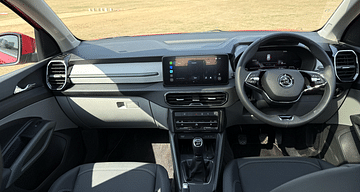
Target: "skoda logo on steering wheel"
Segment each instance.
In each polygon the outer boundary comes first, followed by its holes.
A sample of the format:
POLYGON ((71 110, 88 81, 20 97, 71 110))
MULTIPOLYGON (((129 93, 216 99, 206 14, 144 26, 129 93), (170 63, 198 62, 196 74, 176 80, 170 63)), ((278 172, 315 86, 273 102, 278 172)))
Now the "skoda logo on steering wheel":
POLYGON ((283 74, 279 76, 278 81, 280 86, 284 88, 289 88, 293 86, 294 85, 294 81, 292 77, 290 75, 286 74, 283 74))

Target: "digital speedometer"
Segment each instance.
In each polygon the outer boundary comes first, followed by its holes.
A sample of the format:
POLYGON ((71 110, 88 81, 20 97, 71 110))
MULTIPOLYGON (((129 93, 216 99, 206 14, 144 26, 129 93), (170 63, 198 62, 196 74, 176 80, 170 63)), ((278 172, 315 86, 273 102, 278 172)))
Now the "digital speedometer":
POLYGON ((277 68, 292 69, 300 69, 301 65, 301 58, 296 54, 292 52, 285 50, 283 51, 261 51, 257 52, 253 58, 247 63, 246 68, 247 70, 251 71, 261 69, 277 68))

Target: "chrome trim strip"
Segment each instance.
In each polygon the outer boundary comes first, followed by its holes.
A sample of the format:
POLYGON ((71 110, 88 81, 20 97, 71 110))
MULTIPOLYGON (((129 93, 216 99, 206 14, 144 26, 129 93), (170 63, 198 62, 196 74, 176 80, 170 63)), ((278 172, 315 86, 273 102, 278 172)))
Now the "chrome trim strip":
POLYGON ((279 115, 278 118, 282 121, 286 120, 287 121, 293 121, 294 120, 294 116, 290 115, 279 115), (292 117, 290 118, 281 118, 283 117, 292 117))
POLYGON ((144 77, 153 76, 157 76, 160 74, 157 72, 149 72, 147 73, 126 73, 108 74, 74 74, 70 76, 73 78, 98 78, 115 77, 144 77))

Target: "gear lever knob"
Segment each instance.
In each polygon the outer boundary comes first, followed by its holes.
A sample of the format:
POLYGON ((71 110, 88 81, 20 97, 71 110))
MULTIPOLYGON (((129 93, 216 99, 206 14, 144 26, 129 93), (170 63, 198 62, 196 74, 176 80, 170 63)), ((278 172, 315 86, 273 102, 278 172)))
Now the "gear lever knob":
POLYGON ((195 137, 193 140, 192 144, 193 150, 195 156, 203 156, 203 147, 204 149, 203 139, 200 137, 195 137))

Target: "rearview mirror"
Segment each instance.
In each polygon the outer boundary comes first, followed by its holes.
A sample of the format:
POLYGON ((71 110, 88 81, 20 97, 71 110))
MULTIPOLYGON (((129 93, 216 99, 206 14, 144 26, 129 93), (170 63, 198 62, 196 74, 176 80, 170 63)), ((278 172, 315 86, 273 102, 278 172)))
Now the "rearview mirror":
POLYGON ((0 35, 0 66, 5 66, 12 65, 37 61, 37 56, 35 52, 35 39, 26 35, 18 33, 3 33, 1 34, 0 35))

